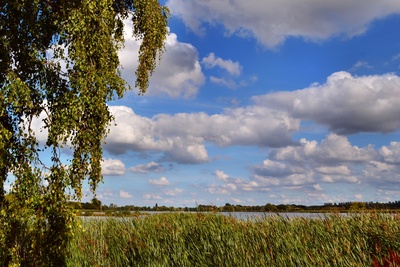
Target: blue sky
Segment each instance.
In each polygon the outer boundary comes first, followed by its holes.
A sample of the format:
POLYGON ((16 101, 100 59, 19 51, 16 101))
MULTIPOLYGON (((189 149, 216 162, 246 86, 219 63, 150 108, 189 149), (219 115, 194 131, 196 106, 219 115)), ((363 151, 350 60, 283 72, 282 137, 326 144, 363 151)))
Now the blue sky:
MULTIPOLYGON (((202 1, 169 0, 164 2, 171 9, 170 32, 166 42, 166 52, 153 76, 147 94, 138 97, 136 89, 127 93, 124 98, 108 103, 115 118, 116 126, 112 126, 104 150, 103 174, 105 182, 98 187, 97 196, 104 204, 148 206, 161 205, 181 207, 202 204, 223 205, 227 204, 256 205, 289 203, 311 205, 329 202, 362 201, 386 202, 400 200, 400 36, 398 28, 400 24, 400 4, 399 0, 277 1, 266 0, 232 1, 224 0, 202 1)), ((139 43, 132 38, 129 29, 132 25, 126 22, 126 46, 120 53, 123 77, 130 83, 134 84, 139 43)), ((84 200, 92 198, 89 193, 84 200)))

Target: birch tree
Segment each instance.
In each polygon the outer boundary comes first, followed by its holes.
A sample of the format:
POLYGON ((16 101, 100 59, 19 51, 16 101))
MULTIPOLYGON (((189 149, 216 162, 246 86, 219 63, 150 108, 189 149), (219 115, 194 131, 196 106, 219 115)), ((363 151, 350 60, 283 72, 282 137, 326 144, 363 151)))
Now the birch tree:
POLYGON ((133 35, 142 41, 139 52, 139 63, 136 73, 136 86, 143 95, 149 84, 149 78, 156 66, 157 61, 164 51, 164 43, 167 33, 168 9, 154 0, 0 0, 0 247, 0 265, 5 266, 65 266, 66 250, 74 224, 74 215, 67 201, 80 201, 82 196, 82 183, 87 180, 93 193, 101 180, 102 145, 112 118, 106 102, 122 97, 129 87, 121 77, 118 52, 124 45, 123 20, 130 18, 134 21, 133 35), (43 131, 47 132, 47 142, 40 142, 32 124, 38 117, 43 118, 43 131), (72 155, 67 161, 62 158, 62 149, 71 149, 72 155), (8 193, 4 187, 12 177, 12 186, 8 193), (51 161, 42 158, 51 154, 51 161))

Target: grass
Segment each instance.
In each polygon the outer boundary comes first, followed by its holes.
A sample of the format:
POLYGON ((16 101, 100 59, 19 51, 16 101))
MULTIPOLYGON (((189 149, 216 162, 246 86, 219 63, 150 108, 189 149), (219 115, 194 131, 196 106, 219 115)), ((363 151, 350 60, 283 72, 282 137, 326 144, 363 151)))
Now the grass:
POLYGON ((395 214, 373 213, 359 214, 347 217, 336 215, 315 219, 296 218, 292 219, 276 216, 244 221, 216 214, 207 214, 169 213, 133 218, 98 218, 82 219, 69 248, 68 266, 237 266, 385 266, 385 259, 389 260, 400 251, 400 216, 395 214))

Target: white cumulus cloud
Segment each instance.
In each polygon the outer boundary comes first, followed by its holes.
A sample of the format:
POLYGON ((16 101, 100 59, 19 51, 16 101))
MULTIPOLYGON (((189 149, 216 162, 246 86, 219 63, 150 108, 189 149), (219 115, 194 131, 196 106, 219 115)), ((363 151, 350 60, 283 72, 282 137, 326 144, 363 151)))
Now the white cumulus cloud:
POLYGON ((160 179, 150 179, 148 180, 149 184, 153 185, 162 186, 166 186, 171 185, 170 181, 165 177, 161 177, 160 179))
POLYGON ((119 193, 119 197, 124 198, 132 198, 132 194, 126 191, 120 190, 119 193))
POLYGON ((216 57, 214 53, 210 53, 208 56, 203 58, 201 62, 201 63, 205 65, 206 68, 211 68, 218 67, 226 71, 231 75, 238 76, 241 74, 241 70, 242 68, 239 62, 234 62, 230 59, 226 60, 222 59, 223 58, 216 57))
MULTIPOLYGON (((166 50, 155 70, 150 80, 149 88, 146 95, 167 95, 172 98, 183 97, 193 97, 197 94, 199 87, 203 84, 205 79, 201 69, 200 63, 198 59, 198 53, 196 48, 190 44, 179 42, 175 33, 169 33, 165 42, 165 46, 166 50)), ((135 72, 138 65, 138 53, 141 41, 133 38, 131 34, 132 30, 132 22, 127 20, 125 23, 125 46, 119 53, 120 61, 122 65, 122 77, 133 87, 136 79, 135 72)))
POLYGON ((130 171, 136 173, 141 173, 156 172, 160 172, 165 171, 165 168, 161 165, 158 163, 154 162, 150 162, 146 164, 140 164, 133 167, 129 168, 130 171))
POLYGON ((126 170, 125 165, 122 161, 117 159, 113 159, 109 158, 110 159, 103 159, 102 163, 101 161, 102 173, 104 175, 117 176, 124 175, 126 170))
POLYGON ((184 190, 180 188, 173 188, 175 189, 167 190, 165 191, 165 195, 168 196, 175 196, 181 194, 183 191, 184 193, 184 190))
POLYGON ((215 172, 213 173, 217 180, 224 181, 226 182, 228 180, 229 176, 230 175, 228 175, 222 171, 220 170, 215 170, 217 171, 213 171, 215 172))

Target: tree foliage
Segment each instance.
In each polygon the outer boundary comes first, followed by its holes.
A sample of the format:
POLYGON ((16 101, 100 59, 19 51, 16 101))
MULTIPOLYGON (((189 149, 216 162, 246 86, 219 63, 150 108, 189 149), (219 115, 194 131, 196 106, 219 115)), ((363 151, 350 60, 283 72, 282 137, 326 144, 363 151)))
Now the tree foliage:
POLYGON ((112 118, 106 102, 122 95, 130 88, 121 77, 118 50, 123 47, 123 19, 131 18, 134 23, 133 35, 142 41, 139 53, 139 64, 136 74, 136 85, 141 93, 145 93, 149 83, 149 79, 164 48, 164 42, 167 32, 168 9, 160 5, 156 0, 0 0, 0 215, 0 226, 5 234, 0 237, 0 265, 6 265, 65 266, 65 250, 73 225, 73 214, 66 202, 73 200, 80 200, 82 196, 82 183, 86 178, 94 192, 101 179, 102 145, 112 118), (47 133, 47 140, 41 143, 33 126, 40 116, 43 120, 43 132, 47 133), (5 185, 11 176, 13 180, 10 196, 6 197, 5 185), (72 156, 66 159, 60 154, 63 149, 72 150, 72 156), (44 160, 42 156, 51 154, 51 161, 44 160))

